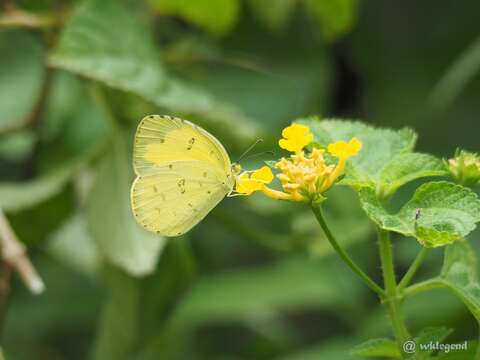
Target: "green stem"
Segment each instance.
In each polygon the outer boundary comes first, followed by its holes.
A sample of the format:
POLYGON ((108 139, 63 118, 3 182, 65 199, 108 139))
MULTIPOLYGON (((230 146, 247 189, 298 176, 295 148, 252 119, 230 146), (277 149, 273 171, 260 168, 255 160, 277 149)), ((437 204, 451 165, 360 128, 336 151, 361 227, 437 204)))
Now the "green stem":
POLYGON ((416 273, 418 269, 421 265, 425 259, 427 254, 428 254, 429 249, 423 246, 421 251, 420 251, 402 279, 399 284, 398 287, 397 291, 400 292, 407 286, 409 285, 413 277, 416 273))
POLYGON ((409 334, 399 307, 399 300, 393 260, 392 249, 389 232, 378 228, 379 248, 385 288, 387 297, 385 301, 388 307, 388 310, 392 324, 393 330, 398 343, 400 346, 411 337, 409 334))
POLYGON ((442 288, 446 286, 444 282, 441 279, 437 278, 433 278, 431 279, 417 283, 406 288, 405 288, 401 294, 401 298, 409 297, 421 292, 437 288, 442 288))
POLYGON ((320 205, 311 204, 312 209, 317 219, 328 240, 332 246, 346 264, 348 266, 364 281, 367 286, 378 294, 382 299, 385 294, 384 290, 371 279, 349 256, 345 251, 338 243, 328 227, 323 216, 322 211, 320 205))

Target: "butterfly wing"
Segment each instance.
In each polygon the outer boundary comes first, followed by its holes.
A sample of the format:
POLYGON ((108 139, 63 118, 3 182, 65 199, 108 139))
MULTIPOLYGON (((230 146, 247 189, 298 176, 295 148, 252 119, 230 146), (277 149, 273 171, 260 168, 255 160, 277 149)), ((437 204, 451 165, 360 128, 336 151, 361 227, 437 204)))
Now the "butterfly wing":
POLYGON ((131 188, 132 208, 137 221, 148 230, 167 236, 178 236, 188 231, 209 213, 233 187, 233 179, 229 157, 222 145, 214 137, 204 130, 189 122, 178 118, 151 116, 143 119, 139 126, 135 139, 134 154, 134 169, 138 176, 131 188))
POLYGON ((212 164, 216 170, 224 174, 231 175, 231 162, 225 149, 221 143, 212 135, 205 130, 186 120, 169 116, 151 115, 142 119, 138 127, 135 139, 133 161, 135 171, 137 175, 142 175, 156 171, 152 164, 157 165, 167 164, 173 161, 203 161, 212 164))

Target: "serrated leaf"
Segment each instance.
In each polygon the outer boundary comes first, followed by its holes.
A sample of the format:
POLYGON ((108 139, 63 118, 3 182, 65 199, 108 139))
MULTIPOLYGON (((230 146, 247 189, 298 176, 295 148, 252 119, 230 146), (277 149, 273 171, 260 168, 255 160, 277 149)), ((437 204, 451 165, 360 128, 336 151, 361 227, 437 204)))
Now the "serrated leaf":
POLYGON ((419 360, 430 359, 429 355, 432 354, 435 349, 435 346, 428 346, 429 344, 440 343, 448 337, 454 330, 449 328, 443 327, 427 327, 429 328, 422 329, 418 335, 413 340, 416 344, 414 357, 411 359, 419 360))
POLYGON ((372 339, 358 345, 351 350, 351 355, 370 357, 377 357, 398 358, 402 357, 397 344, 394 340, 386 338, 381 338, 377 339, 372 339))
POLYGON ((466 349, 453 349, 447 352, 445 351, 440 352, 435 359, 440 360, 465 360, 476 359, 478 343, 478 341, 470 340, 472 341, 466 341, 466 349))
POLYGON ((0 77, 0 132, 1 132, 24 125, 28 120, 29 115, 39 98, 43 80, 46 72, 46 68, 43 62, 43 50, 41 44, 29 33, 22 31, 6 31, 0 33, 0 77))
POLYGON ((156 263, 166 241, 163 237, 147 232, 136 223, 131 211, 130 200, 130 186, 133 179, 133 172, 121 133, 114 131, 107 151, 99 165, 95 184, 89 196, 87 210, 87 217, 90 230, 104 258, 134 276, 141 276, 151 273, 155 268, 156 263))
POLYGON ((255 16, 266 26, 273 31, 278 31, 285 27, 288 22, 290 16, 296 5, 296 0, 273 0, 267 1, 249 0, 248 4, 252 10, 254 16, 255 16))
POLYGON ((152 7, 164 15, 175 15, 201 27, 215 35, 221 35, 229 32, 236 23, 239 13, 240 7, 239 0, 205 0, 201 1, 195 0, 185 0, 181 1, 175 0, 148 0, 152 7))
POLYGON ((348 166, 346 170, 346 175, 342 183, 356 187, 374 186, 380 182, 380 174, 382 170, 395 156, 412 151, 416 141, 416 135, 411 129, 407 128, 396 131, 388 129, 375 128, 364 123, 356 121, 344 121, 331 119, 319 120, 315 118, 305 118, 298 121, 308 126, 314 135, 314 141, 326 145, 339 140, 349 140, 355 136, 361 141, 363 146, 359 154, 351 158, 348 166))
POLYGON ((462 300, 469 309, 474 317, 480 321, 480 285, 478 281, 477 266, 476 257, 474 251, 466 241, 459 241, 446 248, 445 253, 444 261, 441 273, 441 278, 446 286, 462 300))
POLYGON ((358 2, 357 0, 305 0, 305 4, 309 13, 318 24, 325 38, 329 40, 332 40, 342 35, 351 29, 355 21, 357 12, 358 2))
POLYGON ((377 198, 375 192, 372 188, 362 188, 359 193, 362 205, 368 216, 383 229, 400 233, 406 236, 413 236, 423 245, 427 247, 434 247, 446 245, 462 238, 475 229, 476 223, 480 221, 480 202, 476 194, 468 188, 448 182, 432 182, 424 184, 417 189, 410 201, 406 203, 396 215, 389 214, 377 198))
POLYGON ((395 156, 381 171, 379 179, 380 189, 376 191, 381 193, 383 197, 387 197, 395 192, 401 186, 409 182, 419 178, 437 176, 446 176, 449 174, 443 162, 439 159, 429 154, 415 153, 406 153, 395 156))
POLYGON ((159 55, 153 41, 151 34, 136 16, 137 8, 128 6, 126 0, 88 0, 80 5, 65 27, 58 46, 49 59, 51 65, 101 82, 110 87, 133 93, 169 111, 185 114, 191 114, 207 118, 211 123, 235 129, 235 136, 240 139, 249 140, 255 136, 256 126, 232 106, 217 101, 208 93, 198 88, 188 85, 170 74, 158 60, 159 55))

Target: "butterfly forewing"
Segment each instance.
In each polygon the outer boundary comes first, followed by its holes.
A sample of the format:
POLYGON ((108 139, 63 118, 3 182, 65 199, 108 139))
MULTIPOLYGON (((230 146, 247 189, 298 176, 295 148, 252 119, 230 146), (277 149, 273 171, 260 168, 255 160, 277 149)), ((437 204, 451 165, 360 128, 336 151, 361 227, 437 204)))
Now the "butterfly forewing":
POLYGON ((171 161, 192 160, 203 161, 214 164, 216 170, 220 171, 224 174, 229 174, 231 166, 230 160, 228 155, 222 144, 214 137, 206 131, 188 121, 174 117, 154 115, 150 115, 142 119, 138 127, 135 138, 134 151, 134 168, 137 175, 148 173, 156 170, 152 165, 162 165, 171 161))

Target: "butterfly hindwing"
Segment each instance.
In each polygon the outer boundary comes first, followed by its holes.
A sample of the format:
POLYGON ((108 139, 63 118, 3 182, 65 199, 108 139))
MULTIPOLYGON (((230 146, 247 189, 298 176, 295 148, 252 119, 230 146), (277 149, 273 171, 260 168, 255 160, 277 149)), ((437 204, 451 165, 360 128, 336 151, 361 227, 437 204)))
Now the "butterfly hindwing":
POLYGON ((134 182, 131 192, 132 208, 137 221, 148 230, 167 236, 178 236, 189 230, 207 215, 223 198, 230 189, 225 182, 221 183, 214 175, 214 170, 208 168, 208 164, 197 161, 179 161, 165 166, 159 167, 155 173, 139 177, 134 182))

